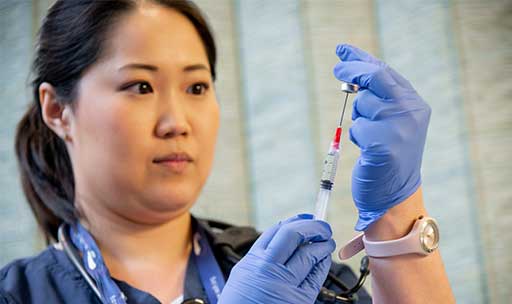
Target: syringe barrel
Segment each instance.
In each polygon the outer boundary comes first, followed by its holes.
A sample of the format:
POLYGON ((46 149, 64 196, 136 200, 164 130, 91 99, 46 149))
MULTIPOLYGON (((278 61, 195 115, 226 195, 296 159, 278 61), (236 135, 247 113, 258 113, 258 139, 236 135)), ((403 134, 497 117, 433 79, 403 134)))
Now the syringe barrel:
POLYGON ((315 210, 315 219, 322 220, 326 220, 327 209, 330 197, 331 191, 329 190, 324 189, 320 188, 317 198, 315 210))
POLYGON ((339 155, 339 151, 331 146, 331 148, 328 153, 324 161, 321 179, 321 188, 328 190, 331 190, 336 174, 337 166, 340 154, 339 155))

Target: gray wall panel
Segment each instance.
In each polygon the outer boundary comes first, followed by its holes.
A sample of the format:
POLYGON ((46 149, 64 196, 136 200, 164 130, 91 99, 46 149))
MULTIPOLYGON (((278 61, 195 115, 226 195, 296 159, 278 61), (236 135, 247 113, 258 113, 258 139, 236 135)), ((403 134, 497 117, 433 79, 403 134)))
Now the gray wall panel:
POLYGON ((26 87, 32 49, 32 27, 33 21, 31 1, 5 1, 0 4, 0 61, 2 65, 0 72, 0 118, 2 125, 0 132, 0 232, 0 267, 14 258, 34 252, 38 243, 34 220, 28 206, 25 202, 21 189, 15 160, 14 147, 14 137, 16 125, 21 116, 24 112, 31 97, 30 90, 26 87))
POLYGON ((314 148, 312 141, 308 86, 304 61, 303 42, 299 2, 293 0, 281 1, 246 1, 237 1, 240 53, 245 105, 246 131, 250 172, 254 222, 258 228, 267 227, 284 217, 298 212, 311 211, 318 182, 316 177, 314 148))
POLYGON ((466 135, 470 141, 470 150, 472 170, 475 181, 476 198, 478 203, 476 212, 479 214, 484 258, 491 303, 506 303, 512 298, 510 286, 512 267, 512 236, 510 232, 512 228, 512 189, 509 184, 512 177, 511 153, 512 149, 512 137, 510 133, 512 126, 512 108, 510 104, 512 97, 512 41, 511 37, 512 33, 512 2, 508 1, 452 1, 453 24, 457 39, 460 61, 462 89, 465 100, 465 111, 468 128, 466 135))
POLYGON ((454 45, 452 29, 449 22, 451 17, 449 7, 445 1, 431 1, 427 3, 419 1, 377 1, 378 27, 383 58, 411 81, 420 94, 431 105, 433 112, 426 145, 422 170, 425 199, 429 212, 438 219, 443 233, 440 249, 457 299, 463 303, 482 303, 486 301, 485 282, 480 252, 480 240, 475 206, 476 202, 467 148, 468 142, 465 136, 464 105, 462 97, 456 51, 454 45))

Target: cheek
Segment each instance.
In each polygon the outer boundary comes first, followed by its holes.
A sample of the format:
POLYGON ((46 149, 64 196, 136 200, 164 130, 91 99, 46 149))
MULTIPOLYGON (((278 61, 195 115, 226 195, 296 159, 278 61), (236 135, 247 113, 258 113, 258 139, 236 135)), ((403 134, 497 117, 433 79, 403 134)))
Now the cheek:
POLYGON ((124 183, 129 181, 127 177, 132 179, 142 176, 145 163, 145 140, 149 136, 142 134, 147 131, 148 122, 141 121, 145 116, 131 107, 122 102, 110 101, 106 101, 101 105, 91 105, 90 109, 94 109, 94 111, 83 111, 78 129, 80 129, 79 142, 78 140, 77 151, 80 155, 80 161, 86 165, 85 170, 93 169, 95 178, 108 178, 114 176, 118 176, 124 180, 112 179, 108 183, 118 181, 124 183))
POLYGON ((202 176, 205 180, 211 169, 215 148, 219 126, 220 115, 219 114, 219 107, 216 101, 208 109, 207 113, 205 113, 201 116, 202 118, 200 121, 199 143, 201 150, 201 156, 204 163, 202 167, 202 176))

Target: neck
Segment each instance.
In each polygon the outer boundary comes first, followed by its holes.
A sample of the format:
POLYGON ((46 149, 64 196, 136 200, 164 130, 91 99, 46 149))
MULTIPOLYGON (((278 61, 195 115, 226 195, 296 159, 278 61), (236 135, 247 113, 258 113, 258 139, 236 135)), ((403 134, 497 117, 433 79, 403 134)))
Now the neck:
POLYGON ((134 276, 143 272, 153 271, 160 272, 183 267, 187 263, 191 248, 191 217, 188 211, 180 214, 168 221, 156 224, 145 224, 135 223, 124 218, 107 218, 103 216, 86 216, 89 220, 81 222, 92 234, 100 250, 104 260, 112 276, 129 282, 134 280, 134 276))

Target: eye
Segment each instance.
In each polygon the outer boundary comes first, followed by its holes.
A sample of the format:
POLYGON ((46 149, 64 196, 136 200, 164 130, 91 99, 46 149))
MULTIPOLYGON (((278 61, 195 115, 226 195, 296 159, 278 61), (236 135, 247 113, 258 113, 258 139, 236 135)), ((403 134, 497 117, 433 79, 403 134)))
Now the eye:
POLYGON ((153 89, 151 85, 148 82, 144 81, 140 81, 138 82, 129 84, 123 87, 122 90, 126 90, 135 91, 135 93, 140 94, 146 94, 153 93, 153 89))
POLYGON ((187 88, 187 93, 195 95, 204 95, 209 88, 209 85, 206 83, 196 83, 187 88))

